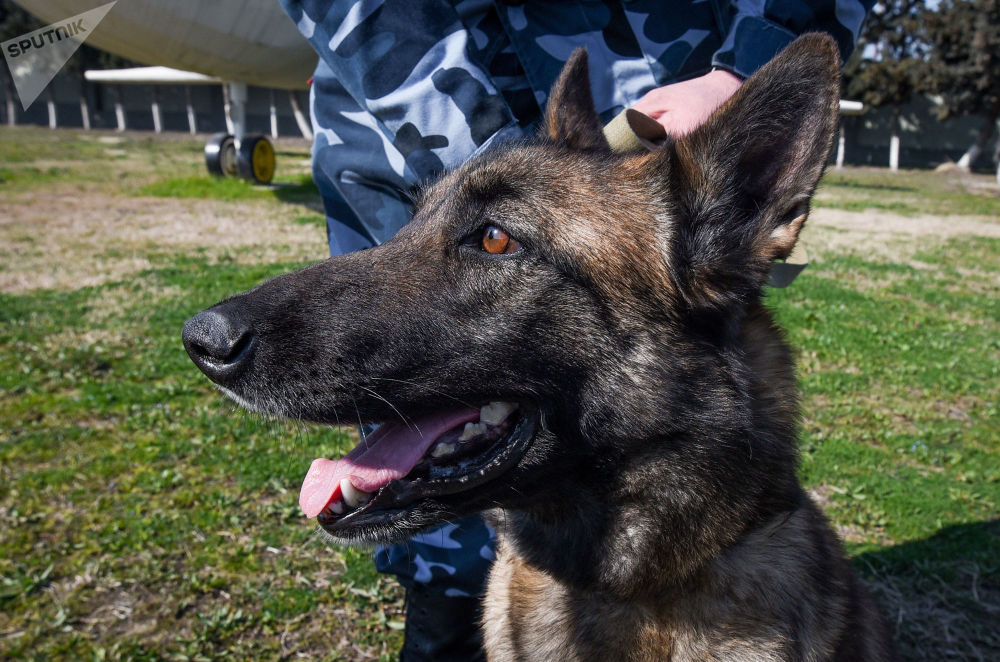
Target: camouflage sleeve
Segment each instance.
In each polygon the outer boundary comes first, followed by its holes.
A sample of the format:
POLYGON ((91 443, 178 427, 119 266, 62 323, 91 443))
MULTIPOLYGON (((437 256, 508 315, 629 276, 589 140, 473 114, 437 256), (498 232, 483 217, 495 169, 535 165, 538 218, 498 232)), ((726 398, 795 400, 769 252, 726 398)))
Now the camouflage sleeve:
POLYGON ((431 591, 454 597, 480 595, 485 587, 486 578, 495 556, 496 533, 479 514, 452 522, 448 522, 414 535, 410 540, 394 545, 377 547, 374 559, 378 572, 396 575, 400 582, 408 589, 419 583, 431 591))
POLYGON ((839 44, 842 61, 846 61, 853 50, 867 11, 873 6, 875 0, 735 0, 729 4, 728 16, 723 10, 723 17, 729 16, 729 25, 723 45, 714 53, 712 65, 730 71, 744 78, 752 74, 798 36, 806 32, 820 31, 829 33, 839 44))
POLYGON ((280 0, 287 13, 320 56, 312 91, 312 118, 314 127, 313 166, 327 208, 330 245, 335 254, 383 243, 410 219, 408 190, 447 169, 460 165, 472 154, 495 141, 524 135, 500 91, 477 60, 463 19, 449 0, 280 0))
MULTIPOLYGON (((515 122, 511 112, 482 65, 471 58, 468 32, 453 4, 447 0, 282 0, 283 7, 346 91, 369 116, 390 145, 404 136, 409 142, 436 135, 434 152, 446 168, 458 165, 501 130, 515 122)), ((419 181, 429 174, 419 171, 403 175, 419 181)))

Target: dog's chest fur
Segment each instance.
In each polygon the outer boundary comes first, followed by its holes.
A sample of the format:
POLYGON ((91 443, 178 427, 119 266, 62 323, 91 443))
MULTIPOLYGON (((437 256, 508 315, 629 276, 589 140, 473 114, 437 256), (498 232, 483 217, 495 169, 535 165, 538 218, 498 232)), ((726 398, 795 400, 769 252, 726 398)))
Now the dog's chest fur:
POLYGON ((669 659, 672 642, 642 609, 634 605, 610 603, 573 592, 538 569, 529 565, 507 545, 501 544, 498 549, 498 558, 492 569, 484 605, 483 623, 484 643, 490 662, 508 662, 524 660, 565 660, 569 661, 626 659, 633 660, 669 659))
POLYGON ((880 659, 878 648, 865 651, 867 635, 849 643, 844 640, 866 630, 865 619, 877 624, 879 615, 867 601, 851 602, 862 590, 838 552, 838 546, 815 505, 807 501, 793 512, 782 514, 752 531, 683 586, 664 585, 659 599, 620 601, 595 591, 573 589, 526 561, 502 535, 497 559, 490 576, 483 612, 484 643, 490 662, 507 662, 536 660, 660 662, 680 662, 723 659, 738 662, 765 662, 781 660, 827 660, 880 659), (819 570, 827 578, 819 592, 813 579, 819 570), (813 554, 797 555, 789 551, 806 549, 813 554), (818 552, 823 560, 823 568, 816 568, 818 552))

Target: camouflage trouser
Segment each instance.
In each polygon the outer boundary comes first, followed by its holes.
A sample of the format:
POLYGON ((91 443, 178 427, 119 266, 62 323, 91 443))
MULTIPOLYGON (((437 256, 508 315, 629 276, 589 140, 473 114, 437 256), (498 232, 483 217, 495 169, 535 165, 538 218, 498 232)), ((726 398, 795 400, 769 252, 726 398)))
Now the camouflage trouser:
MULTIPOLYGON (((291 18, 320 55, 309 100, 314 128, 313 171, 325 205, 331 255, 359 250, 383 243, 410 219, 409 190, 495 143, 529 134, 539 119, 549 88, 569 55, 577 46, 587 46, 595 105, 606 121, 653 88, 706 73, 714 66, 747 77, 802 32, 823 30, 837 38, 844 58, 849 55, 871 0, 564 0, 557 2, 466 0, 280 0, 291 18)), ((477 593, 491 557, 492 533, 478 517, 423 533, 406 545, 379 550, 376 559, 379 569, 399 573, 404 583, 421 582, 439 586, 442 592, 477 593)))

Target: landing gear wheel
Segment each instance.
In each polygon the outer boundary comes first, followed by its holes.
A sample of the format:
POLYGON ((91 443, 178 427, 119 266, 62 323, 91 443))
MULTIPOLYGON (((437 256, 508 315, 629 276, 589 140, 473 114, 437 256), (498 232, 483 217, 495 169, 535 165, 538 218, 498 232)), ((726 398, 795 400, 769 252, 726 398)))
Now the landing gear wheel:
POLYGON ((273 177, 275 170, 275 152, 269 140, 264 135, 246 135, 241 142, 237 155, 237 165, 240 177, 244 178, 259 184, 268 184, 273 177))
POLYGON ((206 166, 211 174, 222 177, 235 177, 238 171, 236 150, 233 136, 225 133, 216 133, 209 138, 204 147, 206 166))

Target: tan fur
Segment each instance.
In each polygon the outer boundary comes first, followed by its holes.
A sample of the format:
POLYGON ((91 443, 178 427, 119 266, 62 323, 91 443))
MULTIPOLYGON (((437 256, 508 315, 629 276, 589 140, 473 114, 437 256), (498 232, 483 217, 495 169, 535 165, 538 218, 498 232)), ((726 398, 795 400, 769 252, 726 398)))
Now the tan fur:
POLYGON ((484 644, 490 661, 503 662, 518 660, 563 660, 570 662, 601 659, 640 662, 670 659, 673 641, 648 610, 640 605, 613 601, 572 591, 542 571, 531 566, 504 544, 498 546, 498 557, 491 572, 483 617, 484 644))

